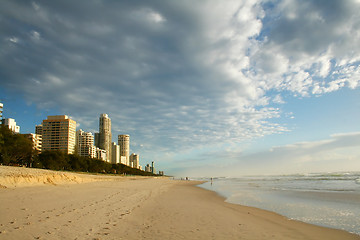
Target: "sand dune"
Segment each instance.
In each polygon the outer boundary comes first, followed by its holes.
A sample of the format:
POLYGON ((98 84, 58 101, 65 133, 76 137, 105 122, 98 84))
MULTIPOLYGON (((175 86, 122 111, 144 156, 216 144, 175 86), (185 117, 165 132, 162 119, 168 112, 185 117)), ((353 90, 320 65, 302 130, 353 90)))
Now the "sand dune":
POLYGON ((54 171, 42 169, 28 168, 18 167, 0 166, 0 188, 7 188, 20 187, 35 186, 47 184, 56 185, 60 184, 83 183, 99 181, 117 181, 122 180, 121 176, 96 175, 75 173, 58 171, 54 171))

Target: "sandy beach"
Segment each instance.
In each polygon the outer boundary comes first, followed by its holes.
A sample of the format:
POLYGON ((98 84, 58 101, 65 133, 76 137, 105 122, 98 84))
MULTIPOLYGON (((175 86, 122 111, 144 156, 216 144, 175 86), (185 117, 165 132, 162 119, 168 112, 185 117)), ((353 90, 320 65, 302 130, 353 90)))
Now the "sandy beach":
POLYGON ((224 202, 224 199, 213 192, 196 187, 199 182, 187 181, 176 181, 166 178, 123 177, 56 172, 44 170, 8 167, 0 166, 0 239, 256 239, 328 239, 360 239, 360 236, 337 230, 320 227, 292 220, 271 212, 224 202))

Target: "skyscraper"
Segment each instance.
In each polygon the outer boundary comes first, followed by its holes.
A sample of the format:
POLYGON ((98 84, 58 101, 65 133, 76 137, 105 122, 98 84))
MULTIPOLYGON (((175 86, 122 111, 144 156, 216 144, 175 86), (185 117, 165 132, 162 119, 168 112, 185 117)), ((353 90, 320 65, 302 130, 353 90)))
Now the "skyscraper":
POLYGON ((42 125, 42 151, 51 150, 59 150, 63 151, 68 154, 73 154, 75 149, 76 131, 76 121, 70 119, 65 115, 58 116, 48 116, 46 120, 43 120, 42 125))
POLYGON ((152 161, 151 167, 151 171, 154 175, 156 172, 154 164, 154 161, 152 161))
POLYGON ((133 152, 130 156, 130 167, 135 168, 137 168, 138 170, 139 166, 139 155, 134 153, 133 152))
POLYGON ((42 124, 38 124, 40 125, 36 125, 35 128, 35 134, 42 135, 42 131, 43 127, 42 124))
POLYGON ((0 103, 0 124, 2 120, 3 107, 3 103, 0 103))
POLYGON ((108 116, 107 114, 101 114, 99 120, 99 143, 98 147, 105 150, 107 154, 107 156, 106 158, 109 163, 111 160, 111 146, 112 142, 111 125, 111 120, 108 116))
POLYGON ((126 165, 130 165, 129 161, 130 143, 130 136, 128 135, 118 135, 118 144, 120 147, 120 156, 125 156, 126 158, 126 165))
POLYGON ((112 164, 116 164, 120 163, 120 149, 119 145, 117 145, 114 141, 112 144, 112 148, 111 152, 112 156, 111 162, 112 164))
POLYGON ((94 145, 94 137, 91 132, 85 132, 81 129, 76 132, 76 142, 78 154, 81 156, 93 158, 96 158, 96 148, 94 145))

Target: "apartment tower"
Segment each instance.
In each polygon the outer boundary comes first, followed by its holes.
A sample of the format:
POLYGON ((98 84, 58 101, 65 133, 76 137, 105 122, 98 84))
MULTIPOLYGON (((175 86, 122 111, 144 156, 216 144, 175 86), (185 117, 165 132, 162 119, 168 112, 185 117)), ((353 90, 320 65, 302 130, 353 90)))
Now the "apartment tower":
POLYGON ((134 153, 133 152, 130 156, 130 167, 139 169, 139 155, 134 153))
POLYGON ((96 158, 96 148, 94 145, 94 137, 91 132, 86 132, 81 129, 76 132, 76 143, 78 154, 81 156, 93 158, 96 158))
POLYGON ((43 120, 42 125, 42 151, 51 150, 59 150, 63 151, 68 154, 74 153, 76 141, 76 121, 72 120, 66 115, 59 115, 57 116, 48 116, 46 120, 43 120))
POLYGON ((35 128, 35 134, 42 135, 42 131, 43 127, 42 124, 38 124, 40 125, 36 125, 35 128))
POLYGON ((130 164, 129 160, 130 144, 130 136, 128 135, 118 135, 118 144, 120 147, 120 157, 122 156, 126 157, 126 163, 125 165, 129 166, 130 164))
POLYGON ((2 120, 3 107, 3 103, 0 103, 0 124, 2 120))
POLYGON ((116 142, 112 142, 112 148, 111 153, 112 157, 111 162, 112 164, 116 164, 120 163, 120 149, 119 145, 116 144, 116 142))
POLYGON ((33 145, 33 149, 37 151, 37 152, 41 152, 42 148, 42 135, 30 133, 28 134, 21 134, 30 140, 32 141, 33 145))
POLYGON ((20 126, 18 126, 15 120, 16 119, 9 118, 5 118, 7 119, 2 119, 2 124, 3 124, 9 128, 13 133, 20 133, 20 126))
POLYGON ((111 160, 112 137, 111 130, 111 120, 108 116, 107 114, 101 114, 99 120, 99 124, 98 147, 106 151, 107 155, 106 159, 109 163, 111 160))

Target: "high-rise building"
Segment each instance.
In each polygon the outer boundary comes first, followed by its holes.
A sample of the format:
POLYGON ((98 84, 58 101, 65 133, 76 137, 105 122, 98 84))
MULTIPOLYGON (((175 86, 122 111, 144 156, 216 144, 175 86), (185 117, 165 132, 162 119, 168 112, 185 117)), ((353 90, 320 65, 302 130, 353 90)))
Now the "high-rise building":
POLYGON ((145 171, 148 172, 152 172, 151 169, 150 163, 149 165, 148 163, 145 167, 145 171))
POLYGON ((0 103, 0 124, 2 120, 3 107, 3 103, 0 103))
POLYGON ((100 136, 99 133, 95 133, 94 136, 94 143, 96 147, 99 147, 100 136))
POLYGON ((41 152, 42 150, 42 135, 30 133, 28 134, 23 134, 24 136, 33 142, 33 147, 37 152, 41 152))
POLYGON ((120 154, 120 163, 124 165, 128 165, 126 163, 126 157, 125 156, 121 156, 120 154))
POLYGON ((91 132, 85 132, 81 129, 76 132, 76 143, 78 154, 81 156, 93 158, 96 158, 96 148, 94 145, 94 137, 91 132))
POLYGON ((105 150, 107 154, 107 156, 106 158, 109 163, 111 160, 111 146, 112 142, 111 125, 111 120, 108 116, 107 114, 101 114, 99 120, 99 140, 98 147, 105 150))
POLYGON ((7 119, 2 119, 2 123, 9 128, 12 132, 16 133, 20 133, 20 126, 17 126, 15 119, 9 118, 5 118, 7 119))
POLYGON ((130 167, 139 169, 139 155, 134 153, 131 154, 129 160, 130 158, 130 167))
POLYGON ((118 144, 120 147, 120 156, 122 156, 126 157, 126 164, 124 165, 130 165, 129 161, 130 143, 130 136, 128 135, 118 135, 118 144))
POLYGON ((152 161, 151 167, 151 171, 154 175, 156 172, 154 164, 154 161, 152 161))
POLYGON ((68 154, 74 153, 76 141, 76 121, 69 119, 69 117, 65 115, 61 115, 57 116, 48 116, 46 120, 43 120, 42 125, 42 151, 51 150, 59 150, 63 151, 68 154))
POLYGON ((107 154, 106 150, 101 149, 97 147, 96 148, 96 158, 104 161, 107 161, 106 156, 107 158, 107 154))
POLYGON ((116 164, 120 163, 120 149, 119 145, 117 145, 114 141, 112 144, 111 155, 112 157, 111 162, 112 164, 116 164))
POLYGON ((42 131, 43 127, 42 124, 38 124, 40 125, 36 125, 35 128, 35 134, 42 135, 42 131))

